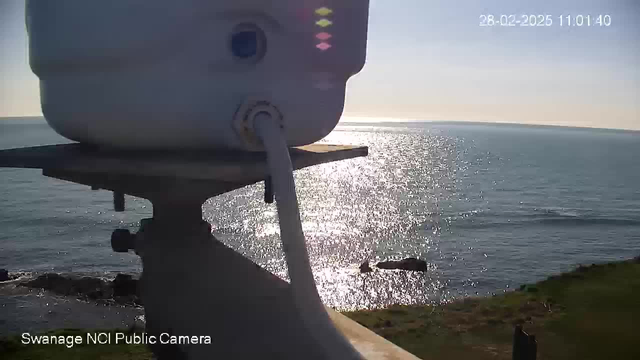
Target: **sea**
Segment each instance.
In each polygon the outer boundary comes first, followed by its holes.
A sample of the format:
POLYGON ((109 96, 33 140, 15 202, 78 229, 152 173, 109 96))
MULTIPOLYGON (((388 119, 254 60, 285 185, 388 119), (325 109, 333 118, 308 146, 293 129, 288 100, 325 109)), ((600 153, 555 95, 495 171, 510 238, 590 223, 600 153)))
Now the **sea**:
MULTIPOLYGON (((451 301, 466 296, 492 296, 573 268, 579 265, 627 259, 640 255, 640 132, 536 126, 429 122, 342 123, 322 142, 369 146, 369 156, 311 167, 295 172, 303 226, 316 283, 324 303, 340 310, 370 309, 396 304, 419 304, 451 301), (428 272, 378 270, 361 275, 360 263, 403 259, 411 256, 427 261, 428 272)), ((39 170, 0 169, 0 267, 29 276, 50 272, 107 277, 120 273, 138 274, 143 270, 136 254, 113 253, 110 246, 110 232, 121 227, 136 232, 140 220, 152 216, 152 205, 145 200, 127 196, 127 211, 114 213, 111 193, 43 176, 39 170)), ((259 183, 207 200, 202 212, 217 239, 285 280, 288 272, 280 240, 276 207, 263 201, 263 184, 259 183)), ((70 142, 55 133, 42 118, 0 119, 0 149, 70 142)))

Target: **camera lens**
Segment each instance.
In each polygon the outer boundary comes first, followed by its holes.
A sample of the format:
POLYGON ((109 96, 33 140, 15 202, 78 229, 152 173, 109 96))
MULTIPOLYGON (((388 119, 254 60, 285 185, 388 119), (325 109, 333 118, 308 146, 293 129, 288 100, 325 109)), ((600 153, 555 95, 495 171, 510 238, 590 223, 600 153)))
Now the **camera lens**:
POLYGON ((233 35, 232 40, 232 51, 235 56, 244 59, 252 57, 256 55, 258 50, 257 37, 257 33, 254 31, 243 31, 233 35))
POLYGON ((251 24, 241 24, 236 27, 231 35, 230 44, 231 51, 235 58, 247 61, 256 62, 262 59, 266 50, 266 37, 263 31, 255 25, 251 24))

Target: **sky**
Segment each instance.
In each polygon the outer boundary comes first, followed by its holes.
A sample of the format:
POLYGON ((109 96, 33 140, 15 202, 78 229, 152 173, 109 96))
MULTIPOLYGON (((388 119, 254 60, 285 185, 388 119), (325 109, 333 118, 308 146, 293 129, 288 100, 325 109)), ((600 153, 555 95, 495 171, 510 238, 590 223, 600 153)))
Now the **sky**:
MULTIPOLYGON (((640 0, 371 0, 367 63, 363 71, 348 82, 345 117, 370 121, 409 120, 476 121, 629 129, 640 130, 640 0), (497 18, 503 15, 514 15, 518 21, 523 14, 552 16, 553 25, 546 27, 521 27, 480 26, 482 15, 493 15, 497 18), (594 19, 601 15, 610 16, 611 26, 562 27, 559 16, 581 15, 594 19)), ((41 115, 39 98, 38 79, 29 70, 27 42, 24 20, 24 2, 20 0, 0 0, 0 117, 41 115)))

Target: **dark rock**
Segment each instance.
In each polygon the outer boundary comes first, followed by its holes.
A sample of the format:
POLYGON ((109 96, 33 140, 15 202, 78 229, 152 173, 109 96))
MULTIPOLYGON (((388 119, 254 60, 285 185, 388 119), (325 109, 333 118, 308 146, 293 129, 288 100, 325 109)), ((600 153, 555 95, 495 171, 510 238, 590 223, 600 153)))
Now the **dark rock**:
POLYGON ((119 273, 113 281, 105 281, 98 278, 86 277, 81 278, 65 276, 53 273, 49 273, 36 277, 38 278, 19 284, 22 286, 47 290, 60 295, 67 296, 77 296, 83 299, 95 300, 100 303, 110 304, 114 302, 123 305, 142 305, 138 294, 138 280, 129 275, 119 273))
POLYGON ((137 296, 138 280, 134 279, 131 275, 123 274, 118 274, 112 282, 113 292, 114 296, 137 296))
POLYGON ((100 279, 88 277, 84 277, 74 282, 74 288, 77 294, 85 295, 91 299, 106 299, 111 298, 113 292, 109 285, 104 281, 100 279))
POLYGON ((57 294, 66 296, 73 295, 82 295, 92 299, 106 299, 112 297, 112 291, 109 285, 104 281, 100 279, 88 277, 79 278, 67 277, 53 273, 50 273, 39 276, 35 279, 22 284, 22 285, 33 288, 39 288, 50 291, 57 294))
POLYGON ((70 295, 72 290, 72 285, 71 280, 64 277, 58 274, 52 273, 41 275, 34 279, 24 283, 23 285, 29 287, 34 288, 38 288, 51 291, 58 294, 63 295, 70 295))
POLYGON ((8 281, 9 279, 9 277, 8 270, 4 269, 0 269, 0 281, 8 281))
POLYGON ((376 266, 381 269, 396 269, 414 271, 418 271, 427 272, 427 265, 426 261, 414 258, 408 258, 398 261, 387 261, 378 263, 376 266))
POLYGON ((368 273, 373 271, 368 261, 365 261, 365 262, 361 264, 359 268, 361 273, 368 273))

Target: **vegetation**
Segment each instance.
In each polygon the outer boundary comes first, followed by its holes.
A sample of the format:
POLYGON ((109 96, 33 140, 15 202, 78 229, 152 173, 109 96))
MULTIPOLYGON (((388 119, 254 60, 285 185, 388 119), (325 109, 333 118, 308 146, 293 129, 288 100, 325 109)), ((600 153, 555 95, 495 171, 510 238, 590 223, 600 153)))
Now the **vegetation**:
MULTIPOLYGON (((549 278, 536 284, 524 285, 517 291, 487 298, 469 298, 441 306, 395 306, 382 310, 350 312, 346 315, 423 359, 511 359, 514 324, 522 324, 526 332, 536 335, 538 343, 538 359, 640 359, 639 335, 632 319, 640 319, 640 257, 630 261, 579 267, 571 272, 549 278)), ((65 346, 22 345, 18 336, 0 341, 0 358, 7 359, 152 359, 150 354, 143 345, 110 345, 106 346, 80 345, 68 350, 65 346)), ((78 330, 62 330, 52 334, 70 335, 85 334, 78 330)))
POLYGON ((400 346, 424 359, 511 359, 514 325, 522 324, 526 332, 536 335, 538 346, 538 359, 640 359, 639 335, 637 327, 640 314, 640 257, 632 261, 579 267, 574 271, 549 278, 534 285, 523 285, 520 290, 488 298, 469 298, 443 306, 395 306, 384 310, 352 312, 346 315, 400 346))

